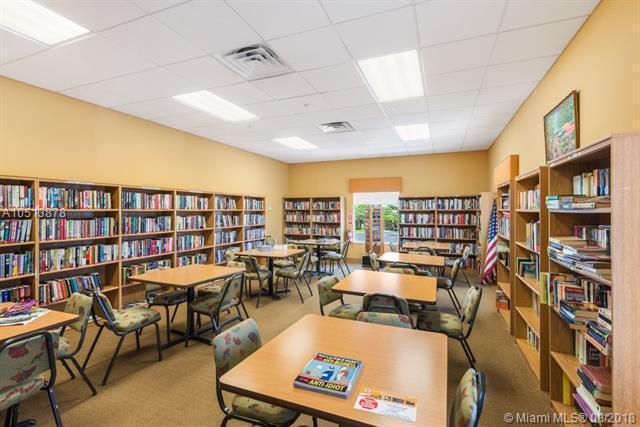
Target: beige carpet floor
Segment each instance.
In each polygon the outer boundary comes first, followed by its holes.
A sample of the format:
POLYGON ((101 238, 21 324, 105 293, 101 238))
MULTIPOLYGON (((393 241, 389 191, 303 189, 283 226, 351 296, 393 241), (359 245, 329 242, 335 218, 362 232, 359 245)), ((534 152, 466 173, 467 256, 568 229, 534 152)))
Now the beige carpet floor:
MULTIPOLYGON (((136 351, 134 336, 126 339, 107 386, 99 386, 117 341, 115 336, 107 331, 102 336, 86 372, 98 388, 98 396, 92 397, 88 388, 80 379, 71 380, 60 364, 55 387, 64 423, 68 426, 202 426, 219 425, 222 414, 215 397, 214 366, 212 347, 194 341, 187 349, 182 345, 165 350, 163 362, 157 362, 154 328, 147 328, 141 337, 142 351, 136 351)), ((480 310, 470 340, 470 344, 478 361, 476 366, 486 373, 488 389, 480 425, 485 426, 503 425, 504 412, 524 412, 539 414, 550 412, 548 395, 538 390, 537 381, 507 331, 505 322, 495 310, 494 301, 495 287, 485 287, 480 310)), ((271 339, 307 313, 319 313, 317 294, 313 281, 314 296, 310 297, 304 287, 305 303, 301 303, 296 293, 278 301, 263 297, 260 309, 256 309, 253 300, 246 304, 250 314, 258 323, 264 341, 271 339)), ((457 383, 469 365, 459 344, 450 340, 449 351, 448 403, 452 398, 457 383)), ((22 404, 21 419, 34 418, 41 425, 54 425, 46 394, 42 392, 22 404)), ((448 296, 442 291, 438 296, 438 306, 445 310, 453 310, 448 296)), ((459 278, 456 288, 461 300, 467 288, 466 283, 459 278)), ((184 324, 185 309, 181 308, 176 319, 178 328, 184 324)), ((311 425, 310 417, 302 416, 295 425, 311 425)), ((90 328, 86 350, 92 340, 96 328, 90 328)), ((232 421, 229 425, 244 425, 232 421)), ((326 421, 320 425, 335 425, 326 421)), ((358 301, 354 296, 346 300, 358 301)), ((79 360, 84 360, 85 350, 79 360)), ((394 424, 390 418, 389 427, 394 424)))

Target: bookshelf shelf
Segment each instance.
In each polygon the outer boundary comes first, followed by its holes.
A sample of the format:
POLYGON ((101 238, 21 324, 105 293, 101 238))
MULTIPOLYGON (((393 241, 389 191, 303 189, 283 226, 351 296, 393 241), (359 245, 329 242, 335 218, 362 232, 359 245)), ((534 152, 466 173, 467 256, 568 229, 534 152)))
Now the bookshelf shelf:
POLYGON ((611 214, 611 208, 594 208, 592 209, 549 209, 549 212, 556 214, 581 214, 585 215, 602 214, 611 214))
POLYGON ((501 239, 506 240, 504 241, 509 242, 510 240, 510 238, 504 235, 500 234, 498 234, 498 237, 501 239))
POLYGON ((283 234, 288 241, 309 239, 310 238, 336 238, 343 242, 345 231, 345 210, 344 197, 340 196, 329 196, 327 197, 287 197, 283 198, 283 234))
POLYGON ((124 262, 128 262, 145 260, 154 258, 171 256, 176 252, 174 251, 168 251, 170 252, 155 254, 142 256, 129 258, 122 258, 121 261, 124 262))
POLYGON ((567 376, 571 383, 574 387, 578 387, 582 382, 580 378, 577 373, 578 368, 580 367, 580 363, 578 359, 573 355, 555 351, 549 351, 552 358, 557 364, 562 371, 567 376))
POLYGON ((177 253, 180 254, 192 252, 204 251, 213 249, 214 247, 213 245, 209 245, 207 246, 206 246, 195 248, 178 250, 177 253))
POLYGON ((550 259, 550 263, 570 271, 576 274, 608 286, 613 286, 613 282, 610 280, 594 274, 577 269, 570 265, 566 264, 554 259, 550 259))
POLYGON ((28 241, 26 242, 16 242, 0 243, 0 248, 20 247, 23 246, 31 246, 35 245, 35 241, 28 241))
POLYGON ((214 230, 214 228, 212 227, 207 227, 205 228, 200 228, 188 229, 176 230, 176 233, 188 233, 205 232, 209 232, 214 230))
POLYGON ((520 316, 527 324, 528 326, 532 328, 535 333, 540 337, 540 319, 538 314, 532 308, 526 307, 520 307, 516 306, 516 311, 520 316))
POLYGON ((503 309, 499 308, 498 310, 501 315, 507 324, 507 327, 509 327, 511 320, 511 314, 509 309, 503 309))
POLYGON ((24 275, 19 275, 0 278, 0 283, 5 282, 13 281, 18 280, 26 279, 30 278, 35 277, 35 274, 26 274, 24 275))
POLYGON ((110 265, 114 265, 119 262, 117 259, 113 261, 109 261, 105 262, 86 265, 83 266, 73 267, 56 270, 40 271, 39 274, 40 277, 66 273, 75 271, 91 269, 110 265))
POLYGON ((79 238, 67 239, 45 240, 40 240, 39 243, 40 246, 53 244, 70 243, 75 243, 89 241, 93 241, 108 240, 115 239, 119 238, 119 235, 112 235, 108 236, 101 236, 93 237, 79 238))
POLYGON ((516 343, 528 364, 539 381, 541 379, 540 366, 540 356, 538 352, 526 339, 516 338, 516 343))
POLYGON ((528 277, 524 277, 518 274, 515 274, 515 276, 520 282, 526 286, 533 292, 538 295, 540 294, 540 288, 538 283, 534 278, 528 277))
POLYGON ((515 242, 515 245, 522 249, 531 253, 539 256, 540 254, 541 253, 537 250, 531 248, 524 242, 515 242))
POLYGON ((508 282, 502 282, 498 281, 497 283, 497 287, 504 292, 509 299, 511 298, 511 295, 510 286, 508 282))

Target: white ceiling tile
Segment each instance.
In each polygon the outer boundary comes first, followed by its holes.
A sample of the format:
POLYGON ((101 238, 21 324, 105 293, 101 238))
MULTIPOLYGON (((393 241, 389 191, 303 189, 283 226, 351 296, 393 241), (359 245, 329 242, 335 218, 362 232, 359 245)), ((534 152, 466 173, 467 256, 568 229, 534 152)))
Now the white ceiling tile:
POLYGON ((414 98, 380 104, 383 109, 388 116, 403 115, 417 113, 425 113, 427 110, 427 103, 425 97, 418 97, 414 98))
POLYGON ((193 59, 166 66, 168 70, 182 77, 191 81, 203 89, 208 88, 214 88, 233 84, 243 82, 244 79, 215 59, 209 56, 202 57, 193 59))
POLYGON ((473 111, 472 117, 485 117, 497 115, 505 115, 509 114, 513 115, 518 109, 522 103, 524 98, 519 100, 504 102, 480 105, 476 105, 473 111))
POLYGON ((133 73, 154 67, 153 63, 132 53, 100 35, 94 35, 72 43, 55 47, 26 58, 18 60, 0 67, 0 74, 21 81, 37 86, 56 91, 111 78, 129 73, 133 73))
POLYGON ((412 0, 403 0, 383 1, 377 0, 373 1, 361 0, 321 0, 324 9, 332 22, 336 23, 375 14, 410 5, 412 0))
POLYGON ((430 128, 434 134, 439 135, 445 134, 448 131, 462 130, 466 130, 469 122, 467 121, 453 121, 449 122, 445 122, 431 123, 430 128))
POLYGON ((153 121, 167 126, 184 130, 190 130, 198 127, 219 125, 225 122, 209 114, 202 112, 191 112, 191 113, 160 118, 154 119, 153 121))
POLYGON ((434 149, 434 153, 444 153, 457 152, 461 151, 462 145, 462 141, 459 142, 455 141, 447 142, 443 142, 433 141, 434 149))
POLYGON ((503 127, 494 127, 490 128, 477 128, 469 129, 467 133, 465 138, 463 147, 472 147, 475 149, 483 149, 488 148, 502 131, 503 127))
POLYGON ((295 69, 299 71, 343 63, 351 59, 348 53, 333 27, 325 27, 269 41, 269 45, 295 69))
POLYGON ((486 73, 483 83, 483 87, 493 87, 541 80, 557 58, 556 56, 551 56, 535 59, 489 66, 486 73))
POLYGON ((301 76, 309 82, 314 88, 320 92, 352 88, 365 85, 353 61, 345 63, 301 72, 301 76))
POLYGON ((352 21, 342 23, 335 26, 353 57, 358 60, 392 54, 417 49, 417 33, 413 8, 408 7, 352 21))
POLYGON ((451 121, 462 120, 469 120, 473 109, 472 107, 465 107, 461 108, 456 108, 444 110, 432 111, 429 114, 429 118, 431 123, 451 121))
POLYGON ((423 63, 427 74, 438 74, 461 70, 486 66, 488 64, 496 35, 490 35, 481 37, 424 48, 422 49, 423 59, 423 63))
POLYGON ((135 19, 144 15, 144 11, 127 1, 99 0, 35 0, 47 8, 88 29, 95 32, 135 19))
POLYGON ((469 128, 472 129, 479 128, 502 127, 506 126, 507 124, 514 115, 509 114, 504 115, 497 115, 493 116, 481 117, 472 118, 469 123, 469 128))
POLYGON ((113 107, 113 109, 121 112, 149 120, 164 117, 191 113, 195 110, 181 103, 170 98, 163 98, 161 99, 146 101, 113 107))
POLYGON ((444 95, 430 96, 426 99, 428 100, 429 111, 443 110, 456 108, 474 106, 479 91, 475 91, 471 91, 448 94, 444 95))
POLYGON ((319 94, 314 95, 304 96, 253 104, 247 107, 248 110, 260 117, 266 117, 283 116, 327 109, 330 108, 325 99, 319 94))
POLYGON ((437 44, 495 33, 498 29, 504 10, 506 0, 479 1, 475 0, 459 0, 455 1, 445 0, 435 0, 416 5, 416 11, 421 46, 437 44))
POLYGON ((515 101, 527 98, 537 84, 537 82, 529 82, 515 85, 504 86, 491 88, 483 88, 480 92, 477 103, 478 105, 487 104, 510 101, 515 101))
POLYGON ((357 87, 355 88, 347 89, 323 93, 322 95, 327 101, 332 108, 340 108, 370 104, 375 102, 375 101, 367 87, 357 87))
POLYGON ((599 0, 557 0, 551 1, 529 0, 511 0, 508 5, 502 23, 500 30, 502 31, 556 21, 588 15, 593 11, 599 0))
POLYGON ((0 28, 0 65, 38 52, 46 49, 48 47, 45 46, 0 28))
POLYGON ((368 119, 361 119, 349 120, 349 121, 355 129, 364 131, 365 130, 381 129, 385 128, 389 128, 389 122, 384 118, 372 118, 368 119))
POLYGON ((441 74, 428 75, 426 78, 426 91, 428 95, 439 95, 449 93, 480 89, 483 79, 485 68, 475 68, 467 70, 441 74))
POLYGON ((253 81, 252 84, 265 93, 275 99, 286 98, 313 94, 317 91, 310 85, 297 73, 291 73, 286 75, 262 79, 253 81))
POLYGON ((540 57, 560 54, 568 43, 576 33, 586 18, 582 17, 573 19, 516 30, 499 33, 496 41, 495 46, 491 59, 491 64, 495 64, 522 60, 540 57))
POLYGON ((320 27, 331 24, 317 1, 299 1, 273 0, 269 1, 229 0, 227 1, 245 21, 265 39, 271 39, 320 27))
POLYGON ((466 128, 452 128, 446 127, 442 129, 437 127, 435 128, 431 127, 431 136, 433 140, 437 142, 448 143, 453 143, 457 141, 461 144, 465 137, 466 133, 466 128))
POLYGON ((271 98, 263 92, 252 85, 248 83, 241 83, 235 85, 220 87, 210 90, 215 94, 233 103, 240 105, 245 105, 260 102, 269 101, 271 98))
POLYGON ((390 116, 389 120, 392 126, 398 126, 416 124, 427 123, 429 122, 427 113, 417 113, 415 114, 410 114, 394 116, 390 116))
POLYGON ((206 53, 151 16, 137 20, 103 32, 102 35, 134 51, 143 56, 148 58, 161 65, 177 62, 204 55, 206 53))
POLYGON ((124 76, 63 91, 63 94, 90 102, 109 107, 117 105, 127 104, 162 97, 168 97, 197 90, 193 84, 161 68, 154 69, 124 76))
POLYGON ((133 3, 145 11, 149 13, 153 13, 163 9, 177 5, 186 1, 187 0, 133 0, 133 3))
POLYGON ((261 37, 232 9, 222 1, 194 0, 160 12, 154 15, 177 32, 209 53, 224 53, 228 51, 261 42, 261 37))

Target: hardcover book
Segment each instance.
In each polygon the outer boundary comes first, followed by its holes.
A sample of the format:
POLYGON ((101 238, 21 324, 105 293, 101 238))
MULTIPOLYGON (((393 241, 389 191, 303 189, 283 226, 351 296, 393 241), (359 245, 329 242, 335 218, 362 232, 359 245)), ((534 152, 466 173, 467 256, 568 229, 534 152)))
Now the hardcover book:
POLYGON ((321 353, 317 353, 307 364, 294 381, 294 387, 320 392, 347 399, 362 367, 361 361, 340 357, 332 356, 321 353))

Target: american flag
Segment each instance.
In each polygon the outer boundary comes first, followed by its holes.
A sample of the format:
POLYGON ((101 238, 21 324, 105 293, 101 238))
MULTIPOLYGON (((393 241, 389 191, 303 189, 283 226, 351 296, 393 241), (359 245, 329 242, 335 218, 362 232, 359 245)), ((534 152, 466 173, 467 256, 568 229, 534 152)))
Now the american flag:
POLYGON ((496 277, 497 247, 497 209, 496 202, 494 201, 491 215, 487 241, 487 248, 485 257, 484 270, 481 281, 482 284, 488 284, 494 282, 496 277))

